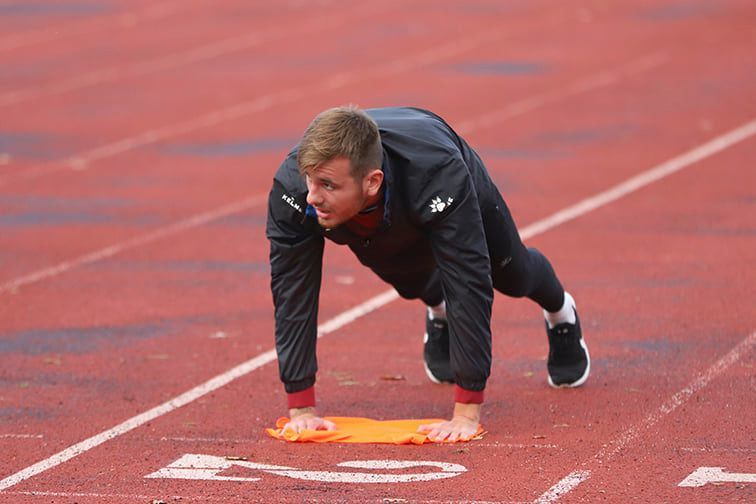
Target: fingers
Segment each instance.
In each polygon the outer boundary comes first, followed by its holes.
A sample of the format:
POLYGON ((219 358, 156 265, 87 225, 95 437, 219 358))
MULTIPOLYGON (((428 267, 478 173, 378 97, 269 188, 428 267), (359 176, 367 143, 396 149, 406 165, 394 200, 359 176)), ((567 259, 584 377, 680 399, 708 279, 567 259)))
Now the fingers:
POLYGON ((305 430, 324 430, 331 431, 336 430, 336 425, 332 422, 319 417, 299 417, 291 420, 283 426, 281 433, 283 433, 289 430, 295 434, 299 434, 305 430))
POLYGON ((466 423, 462 423, 452 421, 421 425, 418 428, 418 432, 426 434, 429 440, 435 442, 456 442, 462 440, 468 440, 474 435, 477 430, 477 425, 473 426, 466 423))
POLYGON ((439 442, 444 440, 448 437, 450 433, 444 428, 451 422, 443 422, 439 423, 429 424, 420 425, 417 430, 420 433, 426 434, 428 439, 435 442, 439 442))
POLYGON ((435 423, 437 424, 424 424, 419 426, 417 430, 420 433, 428 433, 439 424, 435 423))
POLYGON ((287 431, 289 431, 295 434, 300 434, 303 429, 302 425, 298 422, 294 421, 291 421, 284 425, 281 432, 284 433, 287 431))
POLYGON ((439 442, 444 440, 448 437, 450 433, 447 428, 450 422, 439 422, 441 423, 428 424, 420 425, 417 430, 420 433, 426 434, 428 439, 435 442, 439 442))
POLYGON ((321 429, 323 430, 332 431, 336 430, 336 424, 332 422, 324 419, 323 422, 321 429))
POLYGON ((426 434, 428 439, 432 441, 439 442, 444 440, 448 437, 450 433, 447 428, 450 422, 441 422, 437 423, 420 425, 417 430, 420 433, 426 434))

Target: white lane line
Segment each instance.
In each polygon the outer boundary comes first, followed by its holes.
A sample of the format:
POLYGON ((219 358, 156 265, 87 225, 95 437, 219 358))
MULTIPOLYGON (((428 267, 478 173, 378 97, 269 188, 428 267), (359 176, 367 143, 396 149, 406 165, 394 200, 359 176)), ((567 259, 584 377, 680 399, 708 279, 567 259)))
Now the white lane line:
MULTIPOLYGON (((278 27, 273 27, 266 30, 248 32, 181 51, 125 65, 115 65, 98 69, 39 86, 7 91, 0 94, 0 107, 16 104, 45 97, 82 89, 88 87, 151 74, 204 61, 228 54, 247 50, 259 45, 291 37, 292 32, 300 36, 319 31, 332 30, 354 16, 329 14, 318 17, 308 17, 302 26, 294 27, 289 25, 285 31, 278 27)), ((357 18, 369 17, 386 7, 386 3, 369 4, 370 8, 358 13, 357 18)))
MULTIPOLYGON (((547 100, 541 99, 543 95, 539 95, 516 102, 512 108, 507 107, 498 111, 494 111, 493 116, 487 113, 462 123, 468 132, 477 129, 491 126, 516 114, 528 112, 574 95, 573 91, 560 94, 556 94, 547 100), (520 103, 531 103, 528 109, 524 110, 520 103)), ((103 252, 114 247, 109 247, 102 250, 25 276, 16 280, 0 284, 0 294, 9 290, 14 290, 21 286, 67 271, 78 265, 93 262, 103 252), (14 285, 17 280, 20 284, 14 285)), ((595 75, 614 75, 627 74, 631 75, 642 69, 650 69, 664 61, 664 56, 659 53, 654 53, 622 65, 616 69, 603 71, 595 75)), ((583 82, 607 81, 607 79, 598 79, 594 76, 576 82, 571 88, 579 87, 587 91, 589 86, 579 84, 583 82)), ((41 175, 41 172, 28 171, 21 174, 41 175)), ((520 233, 524 240, 528 237, 526 228, 520 233)), ((130 150, 132 146, 125 144, 120 147, 126 150, 130 150)), ((114 254, 108 254, 102 257, 109 257, 114 254)), ((0 187, 4 182, 0 180, 0 187)), ((245 206, 239 210, 249 208, 245 206)), ((256 197, 263 199, 262 195, 256 197)), ((113 143, 110 148, 115 148, 113 143)), ((218 123, 223 121, 219 119, 218 123)))
MULTIPOLYGON (((57 466, 109 440, 119 436, 191 402, 272 361, 276 358, 275 349, 271 349, 154 408, 132 418, 110 429, 89 438, 8 477, 0 481, 0 491, 10 487, 35 475, 57 466)), ((644 177, 644 174, 657 172, 659 167, 655 167, 631 179, 642 178, 646 183, 621 184, 524 228, 521 234, 525 239, 535 236, 596 209, 629 193, 662 178, 661 176, 644 177), (603 198, 599 196, 607 193, 612 194, 613 198, 603 198), (632 188, 622 193, 616 187, 632 188), (593 203, 585 204, 586 200, 593 203)), ((691 152, 706 152, 710 156, 749 137, 756 132, 756 118, 750 122, 677 157, 659 166, 663 167, 671 164, 677 166, 684 159, 689 165, 701 159, 701 154, 692 157, 691 152), (716 144, 717 149, 703 147, 716 144), (745 135, 743 131, 751 131, 750 135, 745 135)), ((347 311, 319 326, 319 338, 399 298, 396 290, 390 289, 347 311)), ((667 170, 665 176, 684 168, 679 165, 676 170, 667 170)), ((746 341, 756 340, 756 332, 746 341)))
POLYGON ((23 434, 7 433, 5 434, 0 434, 0 439, 4 438, 23 439, 40 439, 44 436, 40 434, 23 434))
POLYGON ((523 238, 544 232, 562 223, 574 219, 599 207, 606 205, 640 189, 747 139, 756 134, 756 118, 751 121, 663 163, 641 173, 609 189, 558 212, 547 218, 533 224, 524 230, 522 234, 523 238))
POLYGON ((601 464, 610 460, 637 438, 690 399, 696 393, 706 387, 709 383, 720 375, 743 356, 748 353, 756 342, 756 330, 740 342, 724 356, 717 361, 704 372, 695 377, 688 385, 673 395, 656 410, 651 413, 639 423, 627 429, 617 438, 603 447, 593 458, 601 464))
MULTIPOLYGON (((261 367, 276 359, 275 349, 271 349, 199 385, 164 403, 61 451, 0 481, 0 492, 25 480, 59 465, 108 441, 124 434, 142 425, 192 402, 261 367)), ((399 296, 392 290, 378 295, 326 322, 318 327, 319 338, 390 302, 399 296)))
POLYGON ((589 478, 590 474, 590 471, 574 471, 565 477, 534 501, 534 504, 545 504, 553 502, 572 490, 585 480, 589 478))
POLYGON ((398 294, 394 289, 390 289, 357 306, 338 315, 320 326, 318 337, 334 331, 371 312, 399 298, 398 294))
POLYGON ((52 41, 60 42, 63 37, 75 36, 120 28, 125 29, 131 28, 142 22, 159 20, 169 16, 179 11, 185 12, 187 9, 185 1, 170 1, 159 3, 154 3, 141 10, 121 13, 114 17, 109 17, 106 22, 99 18, 75 24, 65 24, 57 23, 54 28, 48 27, 11 34, 0 38, 0 52, 8 51, 22 47, 52 41))
POLYGON ((119 243, 37 271, 0 284, 0 294, 7 293, 15 293, 20 287, 38 282, 64 273, 72 269, 111 257, 124 251, 174 235, 187 229, 199 226, 210 222, 251 208, 265 201, 265 196, 253 196, 201 214, 196 215, 150 232, 119 243))
MULTIPOLYGON (((632 443, 656 424, 685 403, 695 394, 701 390, 735 363, 744 355, 749 352, 756 342, 756 330, 740 342, 726 354, 705 371, 697 376, 685 387, 670 397, 656 410, 647 415, 643 420, 627 429, 618 437, 612 440, 596 453, 592 460, 582 464, 586 465, 594 461, 599 464, 606 463, 632 443)), ((538 502, 554 502, 567 492, 563 492, 549 500, 538 502)), ((590 474, 590 469, 582 472, 590 474)))
MULTIPOLYGON (((469 132, 473 130, 491 126, 501 121, 536 109, 574 95, 572 91, 562 93, 548 93, 549 99, 542 98, 546 95, 538 95, 516 102, 510 107, 495 111, 491 114, 486 113, 463 123, 463 128, 469 132), (523 107, 524 102, 530 104, 527 108, 523 107)), ((654 53, 622 65, 616 69, 603 71, 592 77, 578 81, 567 89, 580 89, 584 91, 595 89, 584 84, 586 82, 616 82, 618 75, 631 75, 645 69, 651 69, 664 61, 665 57, 660 53, 654 53), (610 75, 613 79, 598 79, 599 75, 610 75)), ((24 285, 59 274, 79 265, 89 263, 100 258, 110 257, 113 253, 108 253, 100 257, 102 253, 114 248, 119 249, 122 245, 119 244, 58 265, 25 276, 19 279, 0 285, 0 294, 9 290, 13 291, 24 285), (13 282, 20 282, 16 286, 13 282)), ((527 228, 521 232, 523 239, 527 238, 527 228)), ((150 239, 143 243, 154 241, 150 239)), ((239 210, 249 208, 245 206, 239 210)), ((184 226, 183 230, 190 226, 184 226)), ((126 145, 122 147, 129 149, 126 145)), ((263 195, 257 197, 262 199, 263 195)))
POLYGON ((519 26, 517 31, 498 28, 483 30, 426 50, 381 64, 375 64, 367 69, 357 69, 334 74, 327 78, 282 90, 196 116, 192 118, 149 130, 84 151, 65 160, 52 162, 19 172, 3 174, 4 178, 0 180, 0 187, 12 180, 25 180, 60 171, 89 169, 96 162, 116 156, 135 149, 231 121, 312 96, 316 93, 328 92, 364 81, 373 82, 427 66, 469 51, 480 45, 492 43, 502 38, 514 36, 537 29, 546 29, 560 21, 552 17, 546 24, 519 26))
MULTIPOLYGON (((657 181, 753 136, 756 132, 756 118, 747 123, 651 169, 641 173, 610 189, 563 210, 526 228, 530 233, 539 234, 545 231, 609 203, 617 200, 645 186, 657 181)), ((603 449, 596 456, 599 460, 607 455, 603 449)), ((526 232, 521 234, 526 240, 526 232)), ((617 442, 623 442, 621 437, 617 442)), ((644 428, 652 426, 654 422, 644 428)), ((626 435, 631 436, 630 431, 626 435)))

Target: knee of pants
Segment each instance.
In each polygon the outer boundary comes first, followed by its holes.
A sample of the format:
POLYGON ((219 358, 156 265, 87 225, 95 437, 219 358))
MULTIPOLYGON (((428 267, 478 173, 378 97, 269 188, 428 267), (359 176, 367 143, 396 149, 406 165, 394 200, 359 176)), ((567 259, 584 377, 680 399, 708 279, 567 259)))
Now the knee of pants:
POLYGON ((494 288, 498 291, 510 297, 521 298, 529 295, 532 291, 534 287, 533 279, 528 269, 523 267, 510 261, 509 263, 502 267, 501 266, 492 271, 492 279, 494 288))
POLYGON ((503 275, 494 279, 494 288, 498 291, 510 297, 519 298, 527 296, 532 290, 531 286, 523 279, 507 275, 503 275))

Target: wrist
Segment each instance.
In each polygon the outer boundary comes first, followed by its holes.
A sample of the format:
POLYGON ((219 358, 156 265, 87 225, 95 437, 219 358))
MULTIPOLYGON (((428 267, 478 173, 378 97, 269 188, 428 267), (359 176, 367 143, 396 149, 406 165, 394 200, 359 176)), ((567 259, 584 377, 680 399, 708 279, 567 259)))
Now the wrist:
POLYGON ((453 414, 455 418, 463 418, 472 422, 476 423, 476 424, 480 422, 481 410, 481 405, 474 403, 464 403, 457 402, 455 405, 453 414))
POLYGON ((289 414, 290 420, 301 416, 317 416, 317 414, 314 406, 306 406, 308 407, 296 408, 289 408, 289 414))

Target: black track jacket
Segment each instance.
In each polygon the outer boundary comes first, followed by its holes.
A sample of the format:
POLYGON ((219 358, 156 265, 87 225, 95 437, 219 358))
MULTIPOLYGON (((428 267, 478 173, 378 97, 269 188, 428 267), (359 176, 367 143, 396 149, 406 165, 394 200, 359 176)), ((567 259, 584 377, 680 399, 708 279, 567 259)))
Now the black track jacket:
POLYGON ((293 149, 277 171, 270 194, 266 234, 270 242, 271 285, 275 308, 276 340, 280 377, 288 393, 300 392, 314 385, 317 368, 316 352, 317 320, 324 238, 349 246, 361 262, 398 290, 403 298, 417 298, 434 270, 439 271, 449 320, 451 362, 457 385, 469 391, 483 391, 490 373, 491 359, 490 315, 493 296, 491 269, 481 216, 495 208, 499 195, 480 158, 441 118, 428 111, 411 108, 384 108, 365 110, 378 124, 384 151, 383 158, 385 210, 383 224, 372 237, 361 238, 342 226, 329 230, 319 227, 314 211, 306 204, 307 189, 296 162, 297 147, 293 149))

